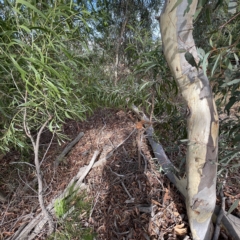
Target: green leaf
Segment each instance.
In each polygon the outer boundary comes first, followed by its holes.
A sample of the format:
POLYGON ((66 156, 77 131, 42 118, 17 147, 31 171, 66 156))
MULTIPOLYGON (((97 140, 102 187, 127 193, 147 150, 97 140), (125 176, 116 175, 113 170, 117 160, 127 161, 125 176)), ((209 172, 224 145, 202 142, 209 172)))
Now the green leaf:
POLYGON ((37 13, 42 17, 45 19, 46 19, 45 15, 39 10, 34 6, 28 2, 24 0, 16 0, 16 4, 18 4, 19 3, 24 5, 31 9, 37 13))
POLYGON ((198 55, 200 59, 203 59, 205 55, 206 55, 204 50, 201 48, 197 48, 198 55))
POLYGON ((198 8, 195 13, 193 18, 195 21, 201 12, 202 10, 202 8, 198 8))
POLYGON ((30 102, 23 103, 18 106, 21 107, 37 107, 40 105, 32 101, 28 101, 30 102))
POLYGON ((237 201, 236 199, 230 208, 227 213, 227 217, 230 213, 231 214, 232 211, 237 208, 239 203, 240 199, 237 199, 237 201))
POLYGON ((222 54, 219 54, 216 59, 213 67, 211 72, 211 76, 213 76, 217 67, 219 59, 220 59, 221 55, 222 54))
POLYGON ((226 57, 224 61, 228 69, 231 70, 233 69, 233 67, 230 60, 227 58, 226 57))
POLYGON ((14 58, 13 55, 10 55, 10 57, 14 65, 19 71, 22 77, 22 79, 25 79, 26 73, 26 72, 18 63, 14 58))
POLYGON ((227 166, 232 159, 234 159, 238 154, 239 156, 239 150, 235 150, 237 151, 234 151, 224 156, 225 157, 218 162, 220 163, 224 166, 227 166))
POLYGON ((32 32, 31 31, 29 28, 24 25, 19 25, 19 27, 23 29, 28 33, 32 32))
POLYGON ((239 63, 239 59, 237 55, 234 53, 234 56, 236 63, 239 63))
POLYGON ((53 131, 53 125, 52 127, 54 120, 54 119, 50 121, 49 125, 49 129, 52 133, 53 131))
POLYGON ((197 68, 198 70, 198 66, 196 62, 194 57, 193 56, 190 52, 186 52, 185 54, 185 58, 190 65, 192 65, 192 66, 197 68))
POLYGON ((146 74, 150 69, 151 69, 157 66, 157 64, 153 64, 149 66, 145 71, 146 74))
POLYGON ((209 43, 211 47, 213 47, 212 36, 209 40, 209 43))
POLYGON ((229 45, 233 44, 232 43, 232 35, 233 34, 229 33, 229 45))
POLYGON ((211 25, 211 12, 209 6, 206 10, 206 18, 208 25, 211 25))
POLYGON ((231 81, 223 84, 223 85, 220 86, 222 87, 231 86, 232 85, 240 83, 240 79, 235 79, 231 81))
POLYGON ((228 104, 225 106, 225 109, 228 113, 229 115, 230 109, 235 103, 237 101, 235 96, 232 96, 229 100, 228 104))
POLYGON ((187 0, 188 2, 187 8, 185 9, 184 14, 185 17, 185 14, 189 12, 190 10, 190 5, 192 4, 193 0, 187 0))
POLYGON ((208 59, 210 52, 209 52, 204 56, 202 64, 203 71, 206 77, 208 75, 206 74, 208 63, 208 59))
POLYGON ((150 84, 150 82, 148 81, 144 83, 140 86, 139 91, 142 91, 146 86, 150 84))
POLYGON ((67 112, 66 110, 65 112, 64 112, 66 117, 70 119, 71 119, 71 117, 67 112))

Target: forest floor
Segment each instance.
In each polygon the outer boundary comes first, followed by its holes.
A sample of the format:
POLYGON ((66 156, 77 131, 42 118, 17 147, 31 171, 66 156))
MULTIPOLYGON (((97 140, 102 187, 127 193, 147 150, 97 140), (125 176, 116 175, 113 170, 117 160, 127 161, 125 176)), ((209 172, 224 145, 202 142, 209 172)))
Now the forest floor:
MULTIPOLYGON (((90 211, 80 215, 78 220, 82 228, 91 228, 96 234, 95 239, 108 240, 123 239, 127 240, 174 239, 191 239, 184 200, 176 189, 159 170, 159 165, 154 159, 151 148, 144 137, 141 142, 141 154, 139 154, 139 131, 141 131, 137 117, 131 111, 127 112, 120 110, 102 109, 97 111, 86 120, 82 122, 68 121, 65 125, 63 131, 70 139, 60 146, 51 133, 45 132, 41 139, 41 151, 43 156, 46 149, 49 148, 41 167, 44 176, 45 196, 46 205, 65 188, 81 167, 88 165, 95 150, 104 151, 115 148, 114 152, 104 165, 92 169, 84 180, 87 187, 85 200, 91 203, 90 211), (81 131, 85 134, 60 164, 58 168, 54 171, 54 162, 67 144, 77 136, 81 131)), ((0 190, 6 194, 8 201, 0 206, 1 211, 0 220, 0 239, 8 239, 24 224, 31 221, 33 217, 41 211, 36 193, 37 185, 35 172, 31 165, 18 163, 16 162, 23 161, 33 164, 33 159, 24 159, 19 152, 13 150, 6 155, 2 156, 0 170, 1 174, 0 183, 0 190)), ((227 183, 224 192, 228 209, 240 196, 238 186, 227 183)), ((36 239, 45 239, 46 232, 42 231, 36 239)), ((232 212, 239 217, 240 206, 232 212)), ((228 239, 222 231, 220 239, 228 239)), ((61 225, 57 230, 61 231, 61 225)), ((74 239, 84 239, 82 238, 70 238, 74 239)))

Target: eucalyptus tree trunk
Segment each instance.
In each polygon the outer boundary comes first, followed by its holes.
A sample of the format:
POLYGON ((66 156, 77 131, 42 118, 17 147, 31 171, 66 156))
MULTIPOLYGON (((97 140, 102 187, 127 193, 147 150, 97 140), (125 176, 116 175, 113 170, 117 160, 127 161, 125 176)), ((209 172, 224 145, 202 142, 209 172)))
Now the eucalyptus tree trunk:
POLYGON ((192 33, 193 27, 193 17, 195 13, 197 4, 197 0, 184 0, 180 1, 166 0, 160 18, 160 25, 164 54, 177 83, 182 96, 186 103, 188 108, 187 124, 188 132, 188 141, 186 170, 187 176, 187 189, 186 204, 189 222, 193 238, 194 240, 203 239, 210 240, 212 227, 211 218, 215 207, 216 197, 216 183, 218 144, 218 116, 214 100, 208 79, 204 74, 201 68, 198 67, 198 57, 192 33))

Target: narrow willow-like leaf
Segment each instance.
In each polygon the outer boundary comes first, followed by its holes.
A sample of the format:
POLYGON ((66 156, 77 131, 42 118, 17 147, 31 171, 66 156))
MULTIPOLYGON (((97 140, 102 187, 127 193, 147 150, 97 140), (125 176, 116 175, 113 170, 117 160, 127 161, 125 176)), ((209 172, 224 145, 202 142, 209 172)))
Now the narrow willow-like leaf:
POLYGON ((16 0, 16 4, 18 4, 19 3, 24 5, 28 7, 45 19, 46 19, 45 15, 39 10, 34 6, 28 2, 24 0, 16 0))
POLYGON ((219 59, 220 61, 221 55, 220 53, 214 61, 214 65, 211 71, 211 76, 213 76, 217 67, 218 63, 219 59))
POLYGON ((231 81, 223 84, 222 86, 221 84, 222 89, 224 87, 229 86, 240 83, 240 79, 235 79, 231 81))
POLYGON ((230 213, 231 215, 231 212, 237 208, 239 203, 240 199, 236 199, 238 200, 235 200, 233 204, 231 206, 227 213, 227 217, 230 213))

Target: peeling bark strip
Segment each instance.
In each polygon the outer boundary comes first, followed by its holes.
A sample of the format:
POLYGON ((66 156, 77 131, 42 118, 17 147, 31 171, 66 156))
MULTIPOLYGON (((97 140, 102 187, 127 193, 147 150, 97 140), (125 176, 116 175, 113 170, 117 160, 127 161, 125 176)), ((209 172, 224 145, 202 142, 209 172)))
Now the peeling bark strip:
POLYGON ((186 169, 187 175, 187 196, 186 203, 191 231, 194 239, 211 239, 210 235, 211 217, 215 207, 216 197, 216 180, 218 145, 218 116, 208 79, 204 74, 202 70, 193 66, 186 60, 185 55, 187 53, 193 56, 197 64, 199 62, 194 40, 192 34, 193 27, 192 20, 197 4, 197 0, 188 1, 184 0, 176 7, 176 0, 166 0, 163 10, 160 17, 160 21, 161 35, 164 49, 164 53, 167 61, 175 78, 182 95, 190 111, 187 121, 188 133, 188 144, 186 169))

